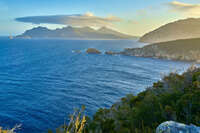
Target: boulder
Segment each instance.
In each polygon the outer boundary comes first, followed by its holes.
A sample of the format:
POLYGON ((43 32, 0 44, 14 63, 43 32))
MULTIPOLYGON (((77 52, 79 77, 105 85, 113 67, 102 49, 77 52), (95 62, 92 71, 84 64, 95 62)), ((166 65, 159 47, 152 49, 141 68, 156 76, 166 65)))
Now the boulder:
POLYGON ((98 50, 94 48, 88 48, 86 52, 86 53, 91 54, 100 54, 102 53, 98 50))
POLYGON ((81 51, 79 50, 74 50, 71 52, 76 53, 81 53, 81 51))
POLYGON ((116 52, 108 51, 106 51, 105 54, 109 55, 113 55, 118 54, 116 52))
POLYGON ((169 121, 165 122, 159 125, 156 130, 156 133, 200 133, 200 127, 198 127, 194 125, 190 124, 192 125, 187 125, 180 123, 172 121, 169 121))

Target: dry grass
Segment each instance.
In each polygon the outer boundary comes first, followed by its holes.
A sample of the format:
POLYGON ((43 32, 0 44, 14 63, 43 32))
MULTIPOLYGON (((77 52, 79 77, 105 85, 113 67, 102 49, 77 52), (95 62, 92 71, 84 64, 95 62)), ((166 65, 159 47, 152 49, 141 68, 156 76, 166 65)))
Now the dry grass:
POLYGON ((14 128, 10 129, 3 130, 1 126, 0 128, 0 133, 15 133, 16 130, 20 129, 21 125, 16 125, 14 128))
MULTIPOLYGON (((83 107, 80 109, 76 109, 72 115, 71 114, 69 123, 65 123, 64 121, 64 123, 61 127, 57 128, 55 133, 84 133, 86 122, 86 116, 84 114, 85 106, 81 106, 83 107)), ((48 130, 48 133, 53 133, 53 131, 52 130, 48 130)))

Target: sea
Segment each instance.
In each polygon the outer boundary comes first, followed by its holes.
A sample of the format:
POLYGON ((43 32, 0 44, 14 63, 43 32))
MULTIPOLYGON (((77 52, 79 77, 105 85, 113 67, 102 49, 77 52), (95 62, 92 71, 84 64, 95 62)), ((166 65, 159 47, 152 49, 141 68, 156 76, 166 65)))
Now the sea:
POLYGON ((11 128, 18 124, 22 124, 21 128, 16 133, 45 133, 49 129, 54 129, 58 127, 68 120, 70 114, 72 114, 75 108, 79 108, 84 104, 86 107, 85 114, 91 117, 100 108, 109 108, 115 103, 120 101, 120 99, 128 94, 136 95, 152 85, 152 84, 171 72, 176 72, 181 73, 189 68, 192 63, 139 57, 119 55, 107 55, 103 53, 106 51, 121 51, 125 48, 130 48, 141 47, 148 44, 139 43, 137 40, 75 40, 53 39, 10 39, 7 37, 0 37, 0 126, 4 128, 11 128), (101 51, 103 54, 87 54, 86 51, 89 48, 95 48, 101 51))

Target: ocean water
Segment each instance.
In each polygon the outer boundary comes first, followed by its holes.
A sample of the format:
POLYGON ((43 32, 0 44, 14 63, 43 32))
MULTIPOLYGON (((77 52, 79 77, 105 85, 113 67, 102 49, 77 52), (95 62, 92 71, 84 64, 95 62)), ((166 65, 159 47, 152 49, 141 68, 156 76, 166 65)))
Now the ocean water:
POLYGON ((17 132, 22 133, 42 133, 49 129, 53 129, 64 123, 64 118, 68 118, 68 115, 73 112, 73 109, 82 105, 86 105, 86 111, 87 115, 91 116, 101 107, 109 107, 114 103, 120 100, 120 98, 130 93, 137 95, 136 94, 142 91, 147 87, 152 85, 153 82, 160 80, 163 75, 173 71, 181 72, 187 69, 191 64, 187 62, 183 62, 136 57, 118 55, 116 56, 112 56, 103 54, 97 55, 86 54, 85 50, 91 47, 96 48, 104 52, 108 50, 116 51, 120 51, 128 47, 139 47, 144 45, 132 40, 64 40, 48 39, 50 40, 35 39, 31 40, 17 39, 10 40, 6 38, 0 38, 0 123, 2 127, 12 127, 16 124, 22 124, 22 128, 17 132), (83 53, 74 53, 73 50, 81 50, 83 53))

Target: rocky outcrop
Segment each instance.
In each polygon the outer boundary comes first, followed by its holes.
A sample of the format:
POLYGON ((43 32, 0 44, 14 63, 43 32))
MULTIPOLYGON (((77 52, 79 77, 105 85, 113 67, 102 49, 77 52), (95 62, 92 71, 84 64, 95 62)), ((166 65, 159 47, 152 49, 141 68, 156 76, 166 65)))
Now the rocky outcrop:
POLYGON ((166 122, 165 122, 159 125, 156 130, 156 133, 200 133, 200 127, 198 127, 194 125, 187 125, 180 123, 179 123, 172 121, 168 121, 166 122))
POLYGON ((88 48, 86 52, 86 53, 91 54, 100 54, 102 53, 98 50, 94 48, 88 48))
POLYGON ((118 53, 111 51, 106 51, 105 54, 110 55, 116 55, 118 53))
POLYGON ((80 54, 81 52, 81 50, 74 50, 71 52, 80 54))

